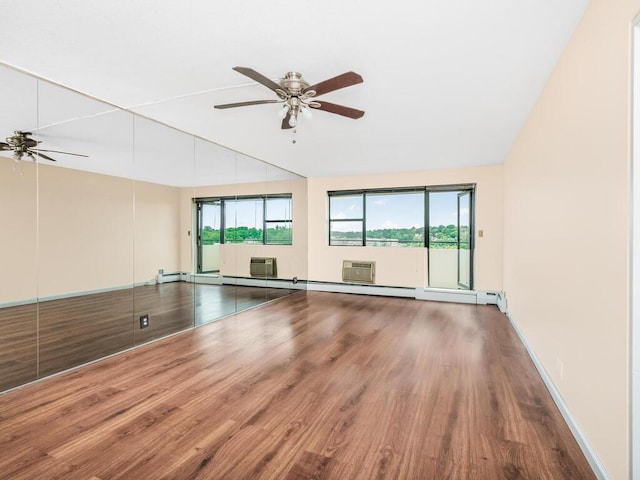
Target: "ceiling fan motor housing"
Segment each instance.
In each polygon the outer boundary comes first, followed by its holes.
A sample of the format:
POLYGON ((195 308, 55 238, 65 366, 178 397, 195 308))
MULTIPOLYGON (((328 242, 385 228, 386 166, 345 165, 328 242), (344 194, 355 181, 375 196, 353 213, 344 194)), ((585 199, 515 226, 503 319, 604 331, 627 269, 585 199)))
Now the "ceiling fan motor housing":
POLYGON ((310 84, 305 80, 303 78, 301 73, 295 72, 288 72, 285 77, 280 82, 283 88, 291 94, 296 95, 302 94, 304 89, 308 88, 310 84))

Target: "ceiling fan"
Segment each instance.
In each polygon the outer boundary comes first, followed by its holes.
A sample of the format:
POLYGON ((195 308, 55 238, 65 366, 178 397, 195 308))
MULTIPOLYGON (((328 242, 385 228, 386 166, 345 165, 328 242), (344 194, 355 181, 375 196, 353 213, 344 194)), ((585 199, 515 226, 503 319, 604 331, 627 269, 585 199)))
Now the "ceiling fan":
POLYGON ((363 82, 363 78, 355 72, 347 72, 311 86, 298 72, 289 72, 277 83, 254 70, 246 67, 233 67, 234 70, 269 88, 278 95, 278 99, 251 101, 217 105, 213 108, 222 109, 272 103, 284 103, 283 107, 278 114, 282 119, 282 129, 294 128, 297 124, 298 115, 301 111, 304 115, 310 113, 310 109, 320 110, 354 119, 362 118, 364 111, 316 99, 315 97, 343 88, 358 84, 363 82))
POLYGON ((34 134, 30 132, 14 131, 14 135, 6 138, 6 143, 0 141, 0 151, 13 151, 13 160, 21 160, 25 155, 30 159, 35 161, 34 155, 38 156, 44 159, 55 162, 56 160, 41 152, 64 154, 83 157, 89 157, 86 155, 78 154, 53 150, 47 150, 36 148, 40 142, 29 137, 34 134))

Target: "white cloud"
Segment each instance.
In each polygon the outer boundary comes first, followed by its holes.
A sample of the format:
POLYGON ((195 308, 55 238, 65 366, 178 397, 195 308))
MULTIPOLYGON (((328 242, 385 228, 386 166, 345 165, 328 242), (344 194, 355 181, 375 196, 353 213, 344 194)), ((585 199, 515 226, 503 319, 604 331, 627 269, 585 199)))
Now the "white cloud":
POLYGON ((332 213, 332 218, 335 219, 344 219, 348 218, 345 213, 341 212, 337 213, 332 213))
POLYGON ((387 204, 387 201, 384 199, 380 198, 372 202, 373 204, 378 206, 382 206, 387 204))

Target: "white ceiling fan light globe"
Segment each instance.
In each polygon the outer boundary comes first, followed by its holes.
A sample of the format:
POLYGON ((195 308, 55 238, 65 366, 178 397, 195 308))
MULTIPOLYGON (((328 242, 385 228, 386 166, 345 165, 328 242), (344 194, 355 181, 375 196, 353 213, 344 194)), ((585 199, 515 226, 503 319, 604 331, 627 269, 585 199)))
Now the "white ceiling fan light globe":
POLYGON ((278 116, 280 119, 284 119, 286 116, 289 110, 289 105, 285 103, 285 104, 278 112, 278 116))
POLYGON ((307 119, 311 119, 313 116, 311 109, 312 108, 307 107, 302 109, 303 114, 307 119))

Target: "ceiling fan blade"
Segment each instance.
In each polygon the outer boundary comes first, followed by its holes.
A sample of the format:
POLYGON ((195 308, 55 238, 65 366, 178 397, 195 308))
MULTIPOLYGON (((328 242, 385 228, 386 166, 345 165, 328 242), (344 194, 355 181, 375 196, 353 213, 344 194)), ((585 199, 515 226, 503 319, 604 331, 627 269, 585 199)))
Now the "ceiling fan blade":
POLYGON ((8 151, 13 150, 11 146, 9 144, 2 142, 0 142, 0 150, 4 150, 8 151))
POLYGON ((357 73, 350 71, 308 87, 303 91, 305 92, 313 90, 316 97, 333 91, 351 86, 356 84, 363 83, 363 78, 357 73))
POLYGON ((43 152, 57 153, 62 154, 75 156, 84 157, 88 158, 88 155, 78 154, 67 152, 51 150, 41 149, 32 149, 30 150, 34 153, 43 152))
POLYGON ((291 116, 290 113, 286 113, 288 114, 283 118, 281 128, 284 129, 288 129, 295 128, 289 125, 289 121, 291 116))
POLYGON ((40 157, 50 161, 56 162, 56 160, 44 154, 40 153, 37 151, 31 151, 30 153, 34 154, 40 157))
POLYGON ((321 105, 313 108, 318 110, 322 110, 327 112, 336 114, 350 118, 355 119, 361 118, 365 112, 361 110, 358 110, 353 108, 327 102, 323 101, 315 101, 321 105))
POLYGON ((282 86, 277 83, 256 71, 250 68, 246 67, 241 67, 237 66, 232 69, 265 86, 273 91, 277 93, 276 90, 282 90, 282 86))
POLYGON ((256 101, 252 101, 232 103, 228 104, 214 105, 214 108, 219 109, 223 109, 239 107, 246 106, 264 104, 279 103, 281 100, 258 100, 256 101))

